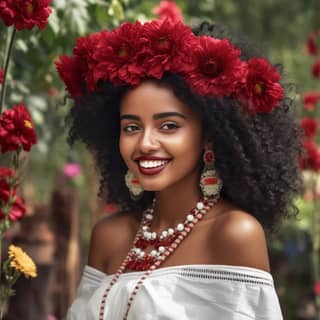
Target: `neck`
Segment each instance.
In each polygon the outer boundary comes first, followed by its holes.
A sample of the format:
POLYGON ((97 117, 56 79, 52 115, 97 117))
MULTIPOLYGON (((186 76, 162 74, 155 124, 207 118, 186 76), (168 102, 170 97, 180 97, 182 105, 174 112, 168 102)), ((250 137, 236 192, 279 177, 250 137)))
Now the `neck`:
POLYGON ((152 229, 155 231, 160 231, 175 226, 179 223, 183 223, 187 214, 194 208, 199 201, 201 197, 201 192, 199 186, 199 175, 197 171, 193 176, 189 177, 188 181, 181 181, 170 187, 164 190, 160 191, 156 193, 156 203, 154 213, 154 219, 152 225, 152 229))

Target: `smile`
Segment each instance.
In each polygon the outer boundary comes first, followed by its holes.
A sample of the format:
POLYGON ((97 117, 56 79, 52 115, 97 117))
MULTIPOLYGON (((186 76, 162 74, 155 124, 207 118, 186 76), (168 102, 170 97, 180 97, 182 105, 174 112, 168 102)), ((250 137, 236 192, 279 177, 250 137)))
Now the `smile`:
POLYGON ((140 173, 147 175, 153 175, 157 174, 163 170, 169 162, 171 160, 139 160, 137 162, 140 173))

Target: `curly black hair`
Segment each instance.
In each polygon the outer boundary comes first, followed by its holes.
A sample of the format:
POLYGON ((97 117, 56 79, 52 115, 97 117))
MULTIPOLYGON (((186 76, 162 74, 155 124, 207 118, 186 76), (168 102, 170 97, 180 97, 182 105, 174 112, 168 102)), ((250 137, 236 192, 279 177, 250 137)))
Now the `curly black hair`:
MULTIPOLYGON (((160 86, 170 86, 178 99, 191 108, 201 113, 206 134, 211 139, 215 156, 216 169, 223 182, 221 197, 256 217, 265 228, 272 229, 281 218, 296 215, 298 210, 294 204, 294 197, 301 192, 302 181, 297 159, 302 154, 301 139, 301 131, 295 119, 293 112, 293 99, 287 94, 278 108, 269 113, 261 113, 254 115, 248 115, 242 111, 237 101, 229 97, 214 98, 201 96, 193 92, 180 75, 165 73, 161 80, 153 80, 160 86)), ((149 205, 153 197, 153 192, 145 192, 143 198, 138 201, 133 201, 125 185, 124 176, 127 170, 126 166, 120 154, 119 146, 120 124, 120 105, 122 97, 131 89, 127 86, 115 86, 109 82, 99 83, 98 89, 93 92, 86 92, 76 100, 69 116, 70 129, 69 134, 69 141, 72 145, 77 139, 86 144, 89 149, 93 154, 100 173, 100 196, 105 197, 106 201, 117 203, 121 208, 135 212, 139 212, 149 205)), ((249 42, 227 32, 223 27, 204 23, 193 29, 195 35, 208 35, 218 38, 226 38, 242 51, 242 60, 247 60, 254 56, 261 56, 256 48, 252 47, 249 42)), ((282 83, 287 93, 291 89, 289 84, 282 83)))

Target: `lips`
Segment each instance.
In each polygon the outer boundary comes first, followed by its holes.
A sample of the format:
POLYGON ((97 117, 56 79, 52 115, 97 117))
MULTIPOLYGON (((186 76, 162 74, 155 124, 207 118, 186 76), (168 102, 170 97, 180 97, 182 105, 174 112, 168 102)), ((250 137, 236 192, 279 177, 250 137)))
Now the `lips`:
POLYGON ((137 162, 140 173, 147 175, 153 175, 157 174, 163 170, 169 162, 171 159, 166 158, 154 157, 139 157, 134 160, 137 162))

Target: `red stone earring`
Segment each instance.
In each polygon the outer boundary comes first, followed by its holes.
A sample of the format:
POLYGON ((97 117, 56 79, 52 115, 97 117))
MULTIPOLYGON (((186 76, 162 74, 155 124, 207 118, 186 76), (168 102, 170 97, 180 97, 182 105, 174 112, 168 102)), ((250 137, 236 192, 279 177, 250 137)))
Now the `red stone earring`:
POLYGON ((139 182, 139 181, 130 170, 128 170, 125 176, 125 183, 129 190, 131 198, 136 201, 137 200, 139 200, 142 196, 144 191, 139 182))
POLYGON ((200 186, 204 197, 209 198, 216 197, 220 193, 222 186, 222 182, 220 178, 218 176, 215 170, 214 163, 214 155, 212 150, 206 150, 204 153, 203 157, 204 165, 200 180, 200 186))

